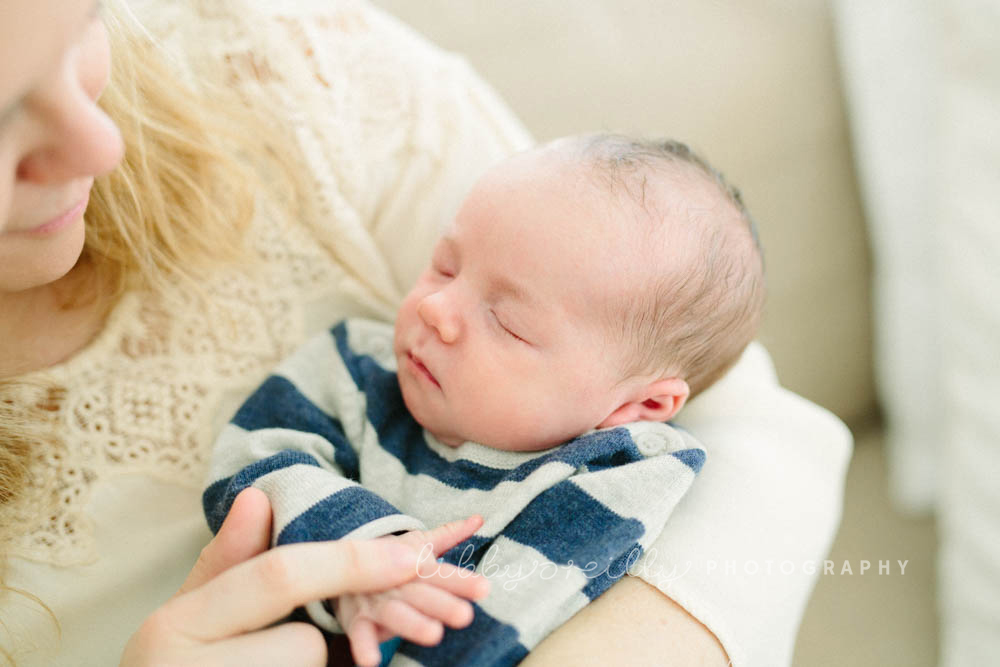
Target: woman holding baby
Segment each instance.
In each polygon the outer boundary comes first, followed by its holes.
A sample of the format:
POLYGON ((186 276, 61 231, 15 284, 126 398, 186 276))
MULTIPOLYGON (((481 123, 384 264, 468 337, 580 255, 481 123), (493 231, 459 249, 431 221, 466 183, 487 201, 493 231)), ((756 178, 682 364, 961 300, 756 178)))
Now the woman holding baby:
MULTIPOLYGON (((9 0, 0 7, 0 550, 3 554, 0 647, 13 664, 325 664, 327 645, 314 627, 296 622, 273 625, 305 602, 389 587, 416 576, 416 549, 389 541, 315 543, 268 550, 271 520, 267 499, 251 490, 241 495, 219 535, 210 540, 199 502, 213 435, 272 366, 312 333, 350 314, 389 320, 427 257, 439 225, 483 168, 531 141, 491 91, 463 65, 363 3, 297 3, 296 9, 262 10, 235 0, 188 0, 182 3, 9 0)), ((678 664, 755 664, 788 652, 801 610, 776 610, 805 600, 812 581, 761 582, 694 575, 660 581, 628 576, 541 644, 527 662, 659 662, 667 655, 678 664), (778 626, 778 639, 751 640, 761 615, 778 626)), ((720 505, 696 496, 663 545, 667 560, 699 559, 707 552, 684 544, 719 544, 721 560, 744 528, 720 505)), ((833 524, 813 528, 803 519, 772 517, 758 537, 766 547, 783 547, 782 530, 803 534, 803 554, 819 558, 833 524)), ((730 487, 731 506, 779 503, 790 488, 747 479, 730 487)), ((439 549, 465 536, 446 526, 423 537, 439 549)), ((815 501, 824 509, 837 503, 833 492, 815 501)), ((704 419, 721 409, 705 396, 704 419)), ((722 456, 719 471, 741 470, 722 456)))

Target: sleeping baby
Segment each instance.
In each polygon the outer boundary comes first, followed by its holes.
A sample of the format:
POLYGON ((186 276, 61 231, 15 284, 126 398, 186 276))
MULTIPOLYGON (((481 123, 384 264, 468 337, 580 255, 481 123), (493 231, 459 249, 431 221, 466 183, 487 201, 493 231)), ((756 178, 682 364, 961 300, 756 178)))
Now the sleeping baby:
POLYGON ((306 606, 312 622, 332 632, 346 632, 358 664, 377 664, 383 656, 394 664, 515 664, 544 637, 612 585, 656 538, 704 461, 705 453, 690 435, 668 423, 689 399, 712 384, 736 361, 757 330, 764 298, 763 261, 752 223, 737 192, 684 144, 611 135, 590 135, 561 139, 502 161, 478 181, 434 249, 432 260, 402 303, 394 327, 368 320, 348 320, 306 343, 250 396, 218 438, 203 506, 211 527, 217 531, 237 493, 251 484, 269 495, 274 513, 273 544, 408 534, 474 514, 483 517, 475 533, 435 559, 473 569, 492 583, 490 594, 472 604, 473 614, 441 625, 434 596, 449 595, 428 584, 419 593, 351 595, 306 606), (379 600, 394 600, 396 613, 379 615, 379 600), (403 639, 395 645, 376 643, 392 635, 403 639), (436 634, 413 630, 436 623, 436 634))

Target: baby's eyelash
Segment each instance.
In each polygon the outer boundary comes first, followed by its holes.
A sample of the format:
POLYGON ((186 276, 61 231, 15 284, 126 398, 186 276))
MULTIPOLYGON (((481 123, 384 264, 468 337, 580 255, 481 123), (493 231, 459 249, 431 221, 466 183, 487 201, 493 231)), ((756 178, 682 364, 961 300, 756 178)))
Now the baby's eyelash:
POLYGON ((504 325, 496 315, 495 312, 491 311, 494 319, 499 327, 508 335, 513 338, 523 343, 527 343, 527 341, 514 333, 504 325))

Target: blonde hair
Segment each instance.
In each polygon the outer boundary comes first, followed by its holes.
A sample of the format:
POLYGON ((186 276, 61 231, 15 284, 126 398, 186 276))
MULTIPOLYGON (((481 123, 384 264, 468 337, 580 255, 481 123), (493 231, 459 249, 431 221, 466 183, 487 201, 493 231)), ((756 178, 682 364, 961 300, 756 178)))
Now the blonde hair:
MULTIPOLYGON (((99 103, 121 131, 125 147, 123 162, 111 173, 96 180, 85 216, 86 238, 80 261, 93 268, 92 277, 66 299, 65 307, 88 305, 106 314, 127 290, 147 290, 164 296, 181 289, 197 291, 202 278, 222 266, 252 265, 256 257, 243 241, 254 212, 254 195, 262 180, 254 167, 268 161, 281 163, 275 172, 288 176, 282 184, 267 183, 269 192, 290 198, 289 210, 304 204, 302 178, 293 166, 293 157, 280 158, 291 144, 272 121, 244 112, 235 94, 225 90, 193 91, 166 62, 162 52, 119 2, 106 2, 103 14, 113 55, 111 79, 99 103), (286 150, 277 150, 279 141, 286 150)), ((15 378, 0 381, 0 560, 6 552, 14 531, 4 514, 31 483, 30 456, 33 447, 53 437, 46 423, 59 399, 61 388, 15 378)), ((0 593, 14 590, 0 580, 0 593)))
POLYGON ((253 172, 234 156, 235 141, 243 148, 249 134, 236 135, 232 129, 233 115, 239 113, 230 96, 214 94, 193 97, 193 91, 184 89, 150 40, 133 29, 121 14, 108 13, 106 18, 113 57, 111 83, 101 97, 101 105, 119 127, 126 149, 122 162, 114 171, 95 182, 86 216, 86 241, 83 255, 99 273, 104 297, 114 300, 131 287, 168 293, 172 284, 198 285, 199 279, 222 262, 230 263, 249 258, 242 239, 253 214, 253 172))

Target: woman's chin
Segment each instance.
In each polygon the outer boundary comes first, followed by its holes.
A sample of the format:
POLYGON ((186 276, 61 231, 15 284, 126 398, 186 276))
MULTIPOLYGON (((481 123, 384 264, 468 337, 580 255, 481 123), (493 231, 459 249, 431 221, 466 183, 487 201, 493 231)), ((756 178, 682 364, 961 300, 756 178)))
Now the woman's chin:
POLYGON ((85 228, 82 218, 61 231, 58 235, 45 239, 33 240, 29 243, 17 243, 24 248, 22 252, 18 252, 14 249, 9 253, 4 253, 5 248, 0 247, 0 292, 19 292, 42 287, 54 283, 67 275, 79 261, 83 250, 85 238, 85 228))

